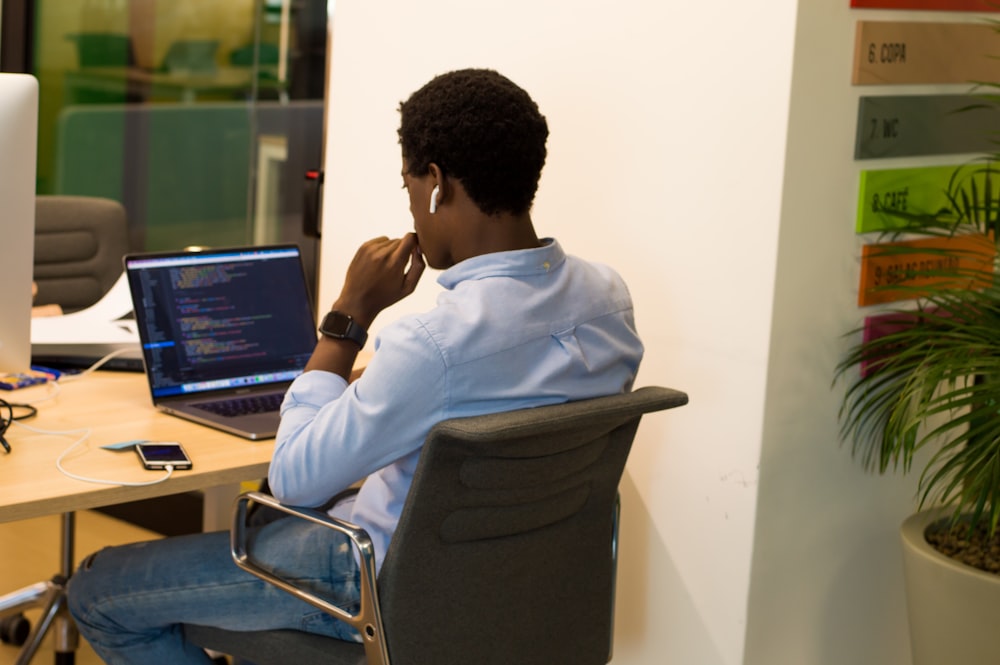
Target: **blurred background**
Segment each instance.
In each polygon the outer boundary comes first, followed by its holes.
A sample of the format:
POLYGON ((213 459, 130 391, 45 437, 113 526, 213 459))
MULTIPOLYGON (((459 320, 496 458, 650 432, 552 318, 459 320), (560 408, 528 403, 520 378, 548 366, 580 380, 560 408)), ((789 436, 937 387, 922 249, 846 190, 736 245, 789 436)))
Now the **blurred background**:
POLYGON ((319 170, 323 162, 324 102, 331 2, 323 0, 2 0, 0 19, 0 70, 35 74, 40 83, 40 108, 37 193, 105 196, 119 201, 127 208, 130 251, 172 250, 193 245, 228 246, 294 242, 303 248, 310 280, 315 285, 317 242, 309 219, 302 219, 307 196, 320 196, 305 172, 319 170))

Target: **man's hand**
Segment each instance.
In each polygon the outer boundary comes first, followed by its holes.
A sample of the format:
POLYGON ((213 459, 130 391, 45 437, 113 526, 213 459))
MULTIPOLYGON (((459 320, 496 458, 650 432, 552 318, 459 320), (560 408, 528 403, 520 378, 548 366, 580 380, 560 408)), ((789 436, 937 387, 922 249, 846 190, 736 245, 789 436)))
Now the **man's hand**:
POLYGON ((413 293, 424 270, 425 262, 419 249, 416 234, 410 233, 398 239, 390 239, 383 236, 368 241, 359 248, 348 269, 341 293, 332 308, 350 315, 361 325, 368 329, 379 312, 413 293))
MULTIPOLYGON (((380 311, 413 293, 426 265, 419 248, 415 234, 411 233, 399 239, 376 238, 365 243, 358 250, 348 269, 342 292, 331 308, 349 315, 360 325, 368 329, 380 311)), ((321 336, 305 370, 323 370, 338 374, 350 382, 361 376, 351 372, 359 350, 355 342, 321 336)))

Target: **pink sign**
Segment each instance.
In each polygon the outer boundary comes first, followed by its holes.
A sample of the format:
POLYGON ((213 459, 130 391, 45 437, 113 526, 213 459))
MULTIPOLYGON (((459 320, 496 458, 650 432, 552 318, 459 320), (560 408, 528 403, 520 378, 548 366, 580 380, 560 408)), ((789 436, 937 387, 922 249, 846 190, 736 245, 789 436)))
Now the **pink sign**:
MULTIPOLYGON (((886 314, 866 317, 864 324, 863 339, 864 343, 870 343, 888 334, 897 332, 913 325, 918 318, 918 313, 891 312, 886 314)), ((871 370, 871 365, 879 359, 866 358, 861 365, 861 376, 868 376, 871 370)))

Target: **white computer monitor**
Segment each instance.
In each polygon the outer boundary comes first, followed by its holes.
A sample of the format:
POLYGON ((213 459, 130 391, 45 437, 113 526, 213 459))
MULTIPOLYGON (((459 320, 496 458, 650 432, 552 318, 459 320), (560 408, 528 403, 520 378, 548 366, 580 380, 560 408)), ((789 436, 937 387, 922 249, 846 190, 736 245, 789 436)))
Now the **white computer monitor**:
POLYGON ((32 75, 0 73, 0 373, 26 371, 30 366, 31 345, 30 340, 35 214, 38 107, 38 83, 32 75))

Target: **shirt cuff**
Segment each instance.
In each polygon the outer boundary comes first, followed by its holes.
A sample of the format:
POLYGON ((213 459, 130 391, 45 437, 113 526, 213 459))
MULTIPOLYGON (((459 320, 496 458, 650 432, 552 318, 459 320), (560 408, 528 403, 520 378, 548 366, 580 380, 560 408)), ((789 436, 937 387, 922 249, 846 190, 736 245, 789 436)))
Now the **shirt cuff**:
POLYGON ((343 394, 348 386, 348 382, 340 375, 322 370, 312 370, 304 373, 295 379, 286 393, 281 409, 282 414, 289 408, 305 405, 318 408, 343 394))

